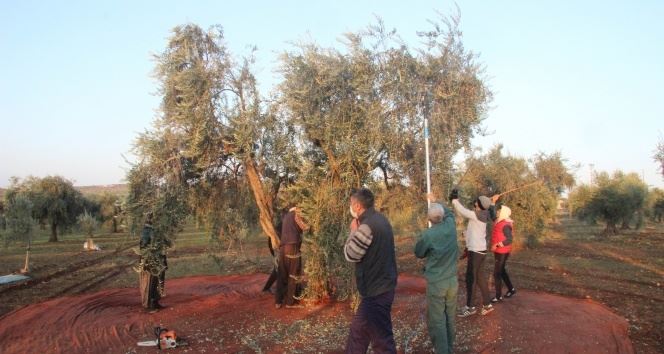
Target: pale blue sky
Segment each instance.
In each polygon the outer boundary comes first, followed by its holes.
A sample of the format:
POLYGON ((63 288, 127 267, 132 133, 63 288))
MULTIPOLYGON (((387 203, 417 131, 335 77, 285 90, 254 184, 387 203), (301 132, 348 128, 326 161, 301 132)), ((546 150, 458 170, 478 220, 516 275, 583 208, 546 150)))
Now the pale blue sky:
MULTIPOLYGON (((360 30, 380 15, 388 27, 395 27, 404 39, 415 45, 415 31, 429 28, 426 20, 437 17, 434 10, 453 12, 455 3, 447 1, 288 1, 3 1, 0 6, 0 187, 7 187, 10 176, 58 174, 74 180, 77 185, 122 183, 126 166, 121 154, 127 154, 137 133, 150 126, 160 101, 154 94, 158 85, 150 75, 154 65, 150 54, 161 52, 174 25, 192 22, 205 28, 218 23, 224 27, 227 43, 236 54, 242 54, 250 44, 258 46, 258 75, 266 91, 274 82, 277 54, 290 48, 288 42, 311 38, 323 45, 335 45, 343 32, 360 30)), ((561 151, 571 162, 582 164, 576 175, 582 181, 588 180, 589 164, 594 164, 596 170, 624 170, 643 174, 647 183, 663 188, 664 182, 652 157, 657 141, 664 136, 664 112, 661 86, 664 81, 664 1, 459 1, 465 47, 481 54, 495 98, 484 126, 494 134, 474 141, 486 147, 501 141, 511 153, 528 157, 539 151, 561 151)))

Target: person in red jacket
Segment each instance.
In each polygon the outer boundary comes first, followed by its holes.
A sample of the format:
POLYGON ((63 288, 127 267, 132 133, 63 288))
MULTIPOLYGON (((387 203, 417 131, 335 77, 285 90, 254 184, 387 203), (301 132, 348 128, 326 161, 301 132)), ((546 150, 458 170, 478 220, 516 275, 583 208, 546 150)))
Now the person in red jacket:
POLYGON ((512 248, 513 228, 513 221, 509 218, 511 214, 511 209, 504 205, 499 208, 497 218, 493 227, 491 241, 491 250, 494 254, 495 263, 494 268, 494 278, 496 295, 491 301, 495 303, 502 300, 502 282, 504 281, 509 290, 505 296, 509 298, 515 295, 516 291, 510 279, 506 269, 506 262, 509 257, 512 248))

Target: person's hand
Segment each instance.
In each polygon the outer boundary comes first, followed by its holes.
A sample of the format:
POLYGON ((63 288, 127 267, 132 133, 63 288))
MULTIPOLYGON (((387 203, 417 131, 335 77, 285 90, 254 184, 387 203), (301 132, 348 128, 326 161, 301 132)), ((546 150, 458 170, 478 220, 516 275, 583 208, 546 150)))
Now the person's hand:
POLYGON ((351 222, 350 226, 350 230, 353 231, 357 230, 360 224, 358 219, 354 218, 351 222))
POLYGON ((498 200, 500 197, 500 195, 498 194, 496 194, 492 196, 491 199, 492 203, 495 204, 498 200))
POLYGON ((494 252, 495 252, 498 246, 498 244, 493 244, 491 247, 491 251, 494 252))
POLYGON ((451 201, 459 198, 459 190, 455 188, 455 189, 452 190, 449 196, 449 200, 451 201))
POLYGON ((461 256, 460 255, 460 260, 462 260, 468 257, 468 250, 469 249, 465 248, 461 256))

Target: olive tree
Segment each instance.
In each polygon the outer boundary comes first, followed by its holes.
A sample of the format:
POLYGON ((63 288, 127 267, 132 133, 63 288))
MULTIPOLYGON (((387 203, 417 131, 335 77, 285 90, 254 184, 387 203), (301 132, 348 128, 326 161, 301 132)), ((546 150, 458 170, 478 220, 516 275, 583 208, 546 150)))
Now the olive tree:
POLYGON ((570 168, 560 153, 547 154, 541 153, 528 160, 524 158, 505 154, 502 145, 497 145, 486 153, 476 156, 470 156, 465 162, 467 172, 460 186, 462 198, 469 204, 480 195, 490 196, 505 193, 499 198, 499 203, 510 207, 520 235, 519 241, 526 241, 529 246, 537 245, 543 235, 546 225, 555 219, 558 201, 562 192, 572 187, 574 183, 574 179, 570 172, 570 168))
POLYGON ((33 218, 37 220, 40 224, 45 224, 50 226, 51 231, 49 242, 58 242, 58 232, 62 233, 76 224, 77 216, 81 213, 88 202, 79 191, 75 189, 72 182, 60 176, 48 176, 43 178, 29 177, 23 180, 16 178, 12 178, 10 187, 6 192, 6 198, 10 199, 19 193, 23 193, 32 203, 33 218))
POLYGON ((626 174, 618 170, 612 176, 605 172, 596 174, 593 185, 585 187, 583 193, 574 193, 570 195, 570 204, 575 205, 575 215, 581 219, 592 222, 601 221, 606 225, 603 233, 607 235, 617 234, 619 223, 623 229, 629 228, 629 223, 636 220, 638 227, 642 222, 642 214, 647 194, 647 187, 636 173, 626 174))
POLYGON ((29 198, 24 193, 11 193, 6 196, 7 206, 6 216, 7 228, 5 236, 5 246, 12 241, 24 241, 26 244, 26 255, 24 267, 22 270, 23 274, 29 272, 30 256, 31 244, 34 225, 35 223, 32 217, 33 210, 33 205, 29 198))
POLYGON ((284 79, 279 88, 280 96, 290 124, 296 127, 297 138, 302 151, 303 161, 296 182, 285 191, 291 200, 299 201, 311 226, 311 233, 305 243, 309 256, 304 267, 308 277, 308 295, 314 298, 324 297, 339 289, 351 289, 345 276, 340 276, 337 283, 330 282, 332 275, 347 274, 349 270, 341 256, 341 241, 347 229, 347 200, 351 188, 384 185, 382 199, 389 200, 389 194, 412 190, 401 195, 414 195, 424 200, 425 184, 424 150, 424 118, 430 119, 434 178, 440 185, 448 184, 448 171, 452 157, 460 148, 469 145, 470 139, 478 130, 491 95, 483 82, 481 66, 475 62, 476 56, 463 48, 458 19, 443 17, 433 30, 420 33, 426 47, 412 49, 399 38, 395 31, 387 31, 381 21, 365 30, 345 35, 345 50, 322 47, 313 42, 301 44, 282 55, 281 68, 284 79))

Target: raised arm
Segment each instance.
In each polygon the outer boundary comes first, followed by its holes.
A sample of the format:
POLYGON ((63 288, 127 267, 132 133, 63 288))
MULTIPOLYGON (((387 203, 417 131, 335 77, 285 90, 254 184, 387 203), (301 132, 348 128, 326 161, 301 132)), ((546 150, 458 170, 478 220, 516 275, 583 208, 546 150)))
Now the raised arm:
POLYGON ((477 220, 477 216, 476 216, 475 212, 472 211, 466 208, 462 205, 461 204, 458 199, 452 199, 452 204, 457 213, 461 214, 464 218, 475 220, 477 220))

